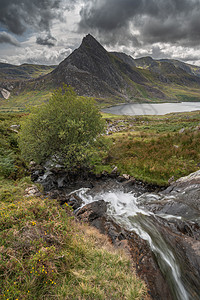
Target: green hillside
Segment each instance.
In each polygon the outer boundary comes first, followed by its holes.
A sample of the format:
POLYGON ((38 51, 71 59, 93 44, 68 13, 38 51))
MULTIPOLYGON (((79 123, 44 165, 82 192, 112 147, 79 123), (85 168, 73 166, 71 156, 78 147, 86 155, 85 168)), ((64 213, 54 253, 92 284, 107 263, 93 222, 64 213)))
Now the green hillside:
POLYGON ((46 74, 52 71, 55 67, 55 66, 38 65, 30 64, 23 64, 18 66, 9 64, 1 63, 0 64, 0 81, 9 80, 24 80, 38 77, 46 74))

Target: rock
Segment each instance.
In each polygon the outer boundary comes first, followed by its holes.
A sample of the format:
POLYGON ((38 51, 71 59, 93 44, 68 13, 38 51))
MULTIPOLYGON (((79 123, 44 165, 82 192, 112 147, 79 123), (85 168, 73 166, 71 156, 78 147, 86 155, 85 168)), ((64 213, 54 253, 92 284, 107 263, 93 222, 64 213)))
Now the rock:
MULTIPOLYGON (((81 206, 83 202, 81 198, 75 193, 71 194, 63 201, 68 203, 67 204, 71 206, 74 210, 77 210, 80 206, 81 208, 81 206)), ((63 204, 62 202, 61 204, 63 204)))
POLYGON ((45 170, 41 165, 37 165, 36 163, 32 161, 29 165, 29 166, 31 173, 31 179, 32 181, 36 181, 39 177, 44 175, 45 171, 45 170))
MULTIPOLYGON (((200 299, 200 283, 199 279, 200 273, 200 241, 193 238, 192 237, 174 233, 165 226, 160 223, 155 224, 157 228, 163 236, 167 237, 167 241, 173 250, 174 248, 174 252, 181 265, 182 274, 181 279, 187 286, 187 291, 193 296, 188 298, 196 300, 200 299)), ((184 230, 188 231, 188 228, 184 228, 184 230)))
POLYGON ((14 124, 10 126, 10 129, 15 132, 18 133, 19 131, 18 130, 20 129, 20 125, 16 125, 18 124, 14 125, 14 124))
POLYGON ((132 177, 127 181, 123 182, 123 186, 130 187, 134 185, 135 183, 135 179, 136 178, 132 177))
POLYGON ((174 176, 172 176, 168 181, 169 184, 174 183, 174 176))
POLYGON ((153 299, 165 299, 172 300, 171 293, 165 279, 162 274, 157 264, 154 259, 154 255, 153 255, 147 242, 141 239, 136 233, 128 231, 122 228, 106 216, 107 206, 105 200, 100 200, 86 205, 76 212, 78 219, 82 221, 87 222, 93 226, 100 230, 100 233, 107 234, 110 239, 115 246, 119 248, 123 248, 128 255, 133 261, 135 265, 137 274, 146 282, 149 292, 153 299))
POLYGON ((4 88, 0 88, 0 98, 3 98, 7 100, 7 98, 8 100, 10 96, 10 92, 4 88))
MULTIPOLYGON (((101 175, 102 175, 106 177, 110 174, 108 172, 104 170, 105 171, 102 171, 101 175)), ((99 176, 98 178, 100 178, 99 176)))
POLYGON ((32 167, 36 167, 37 163, 34 161, 30 161, 29 166, 32 167))
POLYGON ((124 182, 126 179, 122 176, 118 176, 117 179, 118 182, 124 182))
POLYGON ((126 174, 121 175, 127 180, 131 179, 130 178, 130 175, 126 174))
POLYGON ((112 169, 111 174, 115 174, 119 171, 118 170, 117 166, 114 166, 113 171, 112 169))
POLYGON ((107 205, 105 201, 103 200, 100 200, 96 201, 86 205, 79 210, 78 211, 76 214, 79 219, 89 223, 94 224, 94 222, 95 220, 104 216, 107 210, 107 205))
POLYGON ((185 128, 183 128, 179 130, 180 135, 181 134, 185 132, 185 128))
POLYGON ((28 197, 37 197, 41 196, 41 194, 38 188, 36 187, 38 186, 33 185, 25 189, 25 195, 23 196, 28 197))

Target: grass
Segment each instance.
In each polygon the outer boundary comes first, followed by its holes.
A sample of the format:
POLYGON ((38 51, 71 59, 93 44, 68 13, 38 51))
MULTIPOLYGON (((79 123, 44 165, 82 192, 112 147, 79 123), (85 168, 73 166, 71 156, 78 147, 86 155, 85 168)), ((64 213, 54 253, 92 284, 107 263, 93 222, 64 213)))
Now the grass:
POLYGON ((126 173, 133 176, 137 179, 146 182, 161 185, 168 185, 168 180, 173 176, 175 180, 199 169, 200 159, 200 130, 197 129, 200 123, 200 112, 173 114, 162 116, 151 116, 127 117, 112 116, 104 114, 103 117, 107 119, 109 123, 117 124, 121 124, 125 121, 125 127, 122 131, 113 133, 105 137, 104 143, 108 146, 101 149, 100 155, 101 159, 95 161, 95 169, 98 174, 104 170, 110 171, 114 165, 118 167, 119 172, 122 174, 126 173))
POLYGON ((38 106, 45 102, 47 102, 51 96, 52 92, 50 90, 46 91, 32 90, 24 92, 23 92, 19 95, 15 95, 11 96, 8 100, 1 100, 0 107, 0 113, 5 112, 3 113, 8 113, 27 112, 30 108, 34 106, 38 106))
MULTIPOLYGON (((20 155, 17 140, 17 133, 10 129, 11 124, 20 124, 20 120, 27 116, 22 114, 0 114, 1 125, 0 130, 0 243, 0 299, 18 300, 27 299, 93 299, 147 299, 147 290, 144 283, 137 277, 130 261, 122 250, 116 250, 107 238, 96 230, 85 224, 79 224, 75 219, 71 208, 66 203, 61 207, 57 201, 44 196, 36 197, 27 197, 25 190, 33 185, 29 177, 26 177, 26 167, 20 155)), ((38 187, 42 193, 42 188, 38 187)))
POLYGON ((0 299, 7 299, 118 299, 144 299, 146 294, 146 289, 143 283, 134 275, 134 271, 130 262, 122 251, 115 250, 105 236, 101 235, 98 231, 83 224, 79 224, 75 221, 69 206, 60 207, 56 201, 46 198, 25 197, 23 194, 25 188, 31 184, 29 179, 23 178, 22 180, 14 181, 2 179, 0 187, 0 242, 1 240, 0 248, 1 252, 0 257, 0 299))

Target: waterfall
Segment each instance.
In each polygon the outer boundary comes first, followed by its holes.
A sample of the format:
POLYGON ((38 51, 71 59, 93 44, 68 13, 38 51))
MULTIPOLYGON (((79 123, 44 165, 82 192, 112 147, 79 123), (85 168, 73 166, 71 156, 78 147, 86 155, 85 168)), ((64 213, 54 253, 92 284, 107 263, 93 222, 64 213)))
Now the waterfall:
MULTIPOLYGON (((108 205, 107 213, 114 221, 127 230, 136 232, 140 237, 148 242, 151 248, 154 253, 160 268, 167 280, 172 291, 175 300, 187 300, 192 299, 189 294, 186 287, 185 287, 181 277, 181 273, 179 263, 176 258, 175 254, 166 240, 159 231, 154 224, 156 220, 156 214, 153 213, 139 206, 140 197, 136 197, 133 193, 126 193, 118 190, 107 192, 99 193, 95 195, 91 195, 89 189, 81 189, 76 192, 83 201, 83 206, 96 200, 104 199, 108 205)), ((181 218, 174 216, 167 216, 162 215, 162 217, 181 218)))

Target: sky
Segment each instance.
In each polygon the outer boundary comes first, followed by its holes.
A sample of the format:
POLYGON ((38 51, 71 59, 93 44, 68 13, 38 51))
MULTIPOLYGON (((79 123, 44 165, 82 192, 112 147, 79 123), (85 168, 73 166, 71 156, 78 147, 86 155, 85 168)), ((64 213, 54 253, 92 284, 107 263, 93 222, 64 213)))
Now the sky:
POLYGON ((64 59, 75 49, 79 47, 82 39, 86 34, 90 33, 109 51, 116 51, 123 52, 135 58, 146 56, 150 56, 156 59, 160 59, 164 58, 175 59, 200 66, 200 0, 0 0, 0 62, 15 64, 31 63, 52 65, 60 63, 64 59))

